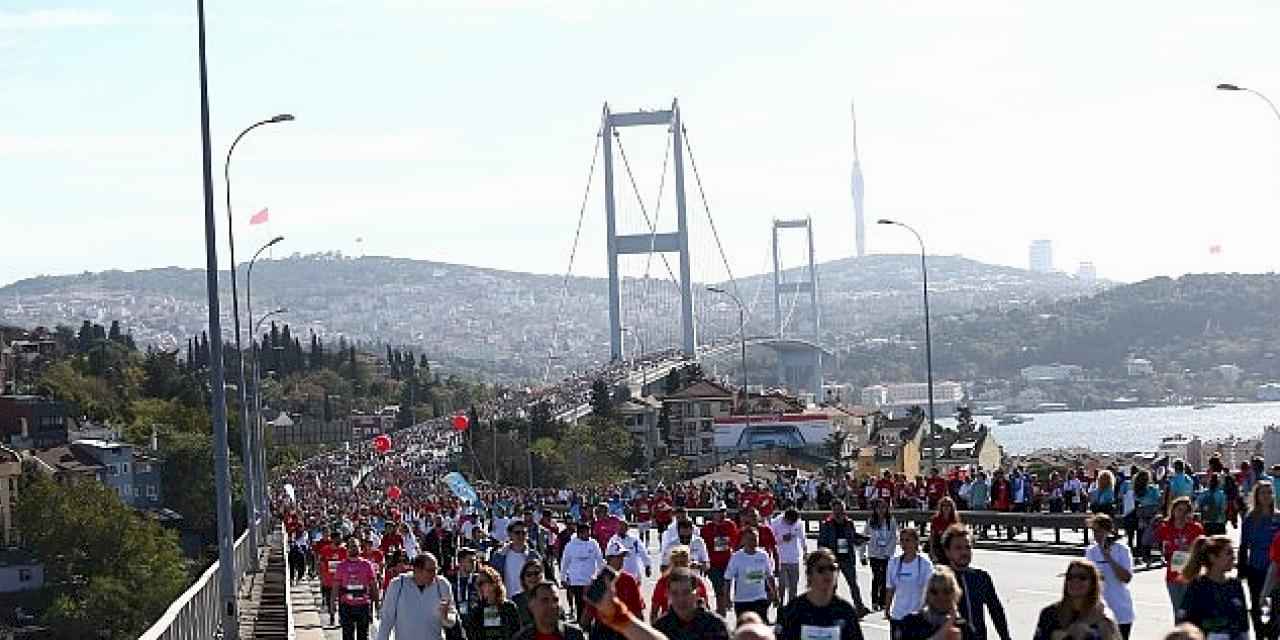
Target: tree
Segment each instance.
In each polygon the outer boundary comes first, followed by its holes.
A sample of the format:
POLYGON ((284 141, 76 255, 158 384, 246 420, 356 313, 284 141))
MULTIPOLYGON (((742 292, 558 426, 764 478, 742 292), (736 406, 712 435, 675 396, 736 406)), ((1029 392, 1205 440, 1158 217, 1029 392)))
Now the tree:
POLYGON ((86 481, 63 486, 38 476, 23 489, 15 510, 15 519, 22 523, 23 539, 45 566, 47 589, 54 597, 41 622, 51 627, 55 638, 137 638, 181 592, 188 581, 176 536, 132 512, 113 491, 96 482, 86 481))
MULTIPOLYGON (((215 485, 212 461, 213 451, 211 438, 205 433, 173 433, 162 446, 161 476, 163 489, 162 504, 183 516, 186 527, 207 537, 216 530, 216 510, 210 508, 215 502, 215 485)), ((238 492, 241 486, 237 483, 233 490, 238 492)))
POLYGON ((119 323, 116 319, 111 322, 108 338, 112 342, 120 344, 124 344, 124 337, 119 323))
POLYGON ((593 415, 602 418, 608 418, 613 415, 614 408, 608 385, 603 378, 597 378, 592 384, 590 394, 590 402, 593 415))
POLYGON ((323 353, 323 346, 317 335, 313 332, 311 334, 311 342, 309 360, 308 364, 311 371, 316 371, 323 367, 324 362, 323 353))
POLYGON ((971 408, 967 406, 959 406, 956 411, 957 428, 960 433, 968 433, 974 431, 976 425, 973 416, 971 408))

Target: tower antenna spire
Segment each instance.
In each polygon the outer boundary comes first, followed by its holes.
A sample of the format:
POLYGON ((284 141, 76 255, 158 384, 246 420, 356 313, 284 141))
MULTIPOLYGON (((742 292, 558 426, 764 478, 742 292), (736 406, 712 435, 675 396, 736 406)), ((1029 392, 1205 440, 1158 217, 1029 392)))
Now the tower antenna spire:
POLYGON ((863 200, 864 186, 857 145, 856 116, 855 104, 851 98, 852 141, 853 147, 853 159, 851 173, 851 191, 853 200, 855 219, 855 226, 856 256, 860 258, 865 256, 865 229, 863 209, 863 200))

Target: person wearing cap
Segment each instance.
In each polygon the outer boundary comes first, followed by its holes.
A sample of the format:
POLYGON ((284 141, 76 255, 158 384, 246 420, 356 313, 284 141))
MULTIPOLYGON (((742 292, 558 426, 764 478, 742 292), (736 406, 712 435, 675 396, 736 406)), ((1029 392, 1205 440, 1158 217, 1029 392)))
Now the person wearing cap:
POLYGON ((618 533, 611 538, 606 548, 606 558, 616 548, 624 555, 624 568, 636 578, 651 577, 651 560, 643 542, 630 530, 629 523, 622 521, 618 533))
POLYGON ((714 513, 712 521, 706 523, 701 530, 701 536, 707 546, 710 556, 708 575, 716 595, 716 605, 717 613, 724 617, 729 607, 729 585, 725 576, 725 572, 733 553, 738 544, 738 527, 726 517, 727 509, 722 507, 714 513))

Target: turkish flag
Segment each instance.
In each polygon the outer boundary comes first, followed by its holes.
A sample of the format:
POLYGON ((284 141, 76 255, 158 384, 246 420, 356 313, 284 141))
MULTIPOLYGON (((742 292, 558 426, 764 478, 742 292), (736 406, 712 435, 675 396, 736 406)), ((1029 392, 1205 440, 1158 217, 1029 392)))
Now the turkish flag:
POLYGON ((268 222, 269 216, 268 209, 266 207, 252 216, 249 221, 249 225, 255 225, 268 222))

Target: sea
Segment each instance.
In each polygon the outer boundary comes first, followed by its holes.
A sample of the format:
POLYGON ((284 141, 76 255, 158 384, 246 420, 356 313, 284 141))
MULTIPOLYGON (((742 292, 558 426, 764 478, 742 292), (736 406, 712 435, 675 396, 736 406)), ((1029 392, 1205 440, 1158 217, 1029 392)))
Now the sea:
MULTIPOLYGON (((1280 402, 1221 404, 1211 408, 1197 410, 1189 406, 1162 407, 1027 414, 1028 422, 1015 425, 995 425, 993 419, 987 416, 974 417, 978 423, 990 425, 998 442, 1008 454, 1019 455, 1045 448, 1087 447, 1095 451, 1111 452, 1124 451, 1156 451, 1162 437, 1176 434, 1197 435, 1206 440, 1235 436, 1241 438, 1259 437, 1268 425, 1280 425, 1280 402)), ((955 426, 955 419, 939 419, 938 424, 945 426, 955 426)))

